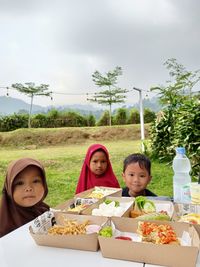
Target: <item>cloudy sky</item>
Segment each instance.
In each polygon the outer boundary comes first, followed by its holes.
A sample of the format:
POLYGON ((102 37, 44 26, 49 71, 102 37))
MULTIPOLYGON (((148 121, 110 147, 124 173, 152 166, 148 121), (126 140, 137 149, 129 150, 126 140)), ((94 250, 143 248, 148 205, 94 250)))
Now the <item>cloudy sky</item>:
MULTIPOLYGON (((200 68, 200 0, 55 0, 0 0, 0 34, 1 38, 0 45, 1 60, 0 69, 0 95, 5 95, 6 91, 3 87, 10 86, 15 83, 35 82, 37 86, 42 83, 49 84, 51 89, 54 93, 52 103, 50 99, 38 97, 34 104, 48 105, 53 104, 57 105, 77 103, 88 103, 85 94, 89 92, 97 92, 98 88, 94 85, 91 76, 96 69, 103 73, 113 69, 117 66, 122 66, 123 74, 119 79, 119 86, 130 90, 133 86, 147 90, 153 85, 162 84, 169 78, 168 72, 162 64, 169 58, 175 58, 189 70, 196 70, 200 68), (61 92, 67 95, 57 94, 61 92), (84 94, 82 95, 70 95, 72 94, 84 94)), ((134 90, 128 97, 127 103, 136 102, 139 94, 134 90)), ((10 91, 10 96, 26 99, 14 91, 10 91)))

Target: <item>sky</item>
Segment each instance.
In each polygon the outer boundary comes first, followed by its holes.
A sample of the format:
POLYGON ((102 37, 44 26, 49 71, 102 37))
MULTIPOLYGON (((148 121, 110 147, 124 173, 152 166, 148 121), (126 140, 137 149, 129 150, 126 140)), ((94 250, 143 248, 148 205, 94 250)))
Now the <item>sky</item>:
MULTIPOLYGON (((200 0, 55 0, 0 0, 0 34, 1 38, 0 45, 1 60, 0 69, 0 96, 6 95, 5 87, 9 87, 14 83, 20 83, 33 82, 37 85, 48 84, 50 89, 53 93, 53 100, 46 97, 38 97, 34 100, 34 104, 46 106, 53 105, 88 104, 86 93, 92 93, 100 91, 92 80, 92 74, 97 70, 104 74, 118 66, 122 67, 123 73, 118 80, 118 86, 130 90, 134 87, 147 91, 153 86, 165 83, 169 78, 168 72, 163 63, 170 58, 175 58, 189 70, 193 71, 200 68, 200 18, 199 14, 200 6, 200 0)), ((126 103, 134 103, 138 101, 138 92, 133 90, 127 96, 126 103)), ((28 98, 14 90, 9 90, 9 95, 29 102, 28 98)), ((143 97, 151 98, 154 94, 143 92, 143 97)))

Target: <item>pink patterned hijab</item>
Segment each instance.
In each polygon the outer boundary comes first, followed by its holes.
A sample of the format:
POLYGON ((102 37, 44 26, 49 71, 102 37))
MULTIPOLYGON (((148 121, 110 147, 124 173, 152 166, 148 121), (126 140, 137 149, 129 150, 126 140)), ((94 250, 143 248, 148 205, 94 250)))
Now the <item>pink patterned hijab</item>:
POLYGON ((107 150, 103 145, 99 144, 92 144, 88 149, 82 168, 76 190, 76 194, 96 186, 102 186, 109 187, 120 188, 120 186, 114 173, 109 159, 109 154, 107 150), (97 151, 98 150, 102 150, 106 154, 108 161, 108 166, 106 171, 101 177, 97 176, 91 172, 90 167, 90 161, 93 154, 93 153, 97 151))
POLYGON ((0 205, 0 237, 5 235, 32 220, 46 211, 49 210, 49 206, 43 202, 44 198, 48 195, 48 190, 46 180, 45 171, 43 167, 40 162, 34 159, 28 158, 23 158, 18 160, 11 162, 8 167, 5 181, 3 189, 1 202, 0 205), (40 202, 35 205, 31 207, 22 207, 16 204, 13 198, 13 183, 17 175, 22 171, 29 165, 37 166, 41 171, 43 179, 44 191, 44 195, 40 202))

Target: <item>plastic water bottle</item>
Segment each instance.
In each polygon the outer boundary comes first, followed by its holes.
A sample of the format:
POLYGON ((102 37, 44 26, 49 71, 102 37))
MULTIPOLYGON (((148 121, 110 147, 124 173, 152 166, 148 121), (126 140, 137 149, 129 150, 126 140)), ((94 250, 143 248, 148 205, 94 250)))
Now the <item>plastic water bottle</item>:
POLYGON ((183 203, 190 203, 190 188, 191 178, 190 174, 191 166, 190 161, 187 157, 185 153, 185 148, 183 147, 177 147, 176 150, 176 155, 173 160, 173 169, 174 173, 173 180, 173 192, 174 202, 183 203))

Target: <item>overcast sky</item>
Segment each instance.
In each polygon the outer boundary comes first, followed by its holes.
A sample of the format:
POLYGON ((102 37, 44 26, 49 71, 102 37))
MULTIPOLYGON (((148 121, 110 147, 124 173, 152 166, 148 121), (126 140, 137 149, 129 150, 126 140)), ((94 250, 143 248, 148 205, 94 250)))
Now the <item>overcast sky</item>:
MULTIPOLYGON (((98 70, 103 73, 113 69, 117 66, 122 66, 123 74, 119 79, 119 85, 130 90, 133 86, 147 90, 153 85, 162 84, 169 78, 168 72, 162 64, 169 58, 175 58, 189 70, 196 70, 200 68, 200 0, 55 0, 0 0, 0 51, 1 55, 0 74, 0 87, 9 86, 14 83, 35 82, 37 86, 42 83, 49 84, 52 91, 57 92, 63 92, 67 94, 84 94, 88 92, 97 92, 98 88, 94 84, 91 76, 94 71, 98 70)), ((79 103, 88 103, 85 95, 77 96, 54 94, 52 103, 50 99, 38 97, 33 104, 56 105, 79 103)), ((138 93, 135 91, 129 95, 127 103, 138 101, 138 93)), ((10 90, 10 96, 25 99, 22 95, 10 90)), ((0 95, 5 95, 7 90, 0 88, 0 95)))

